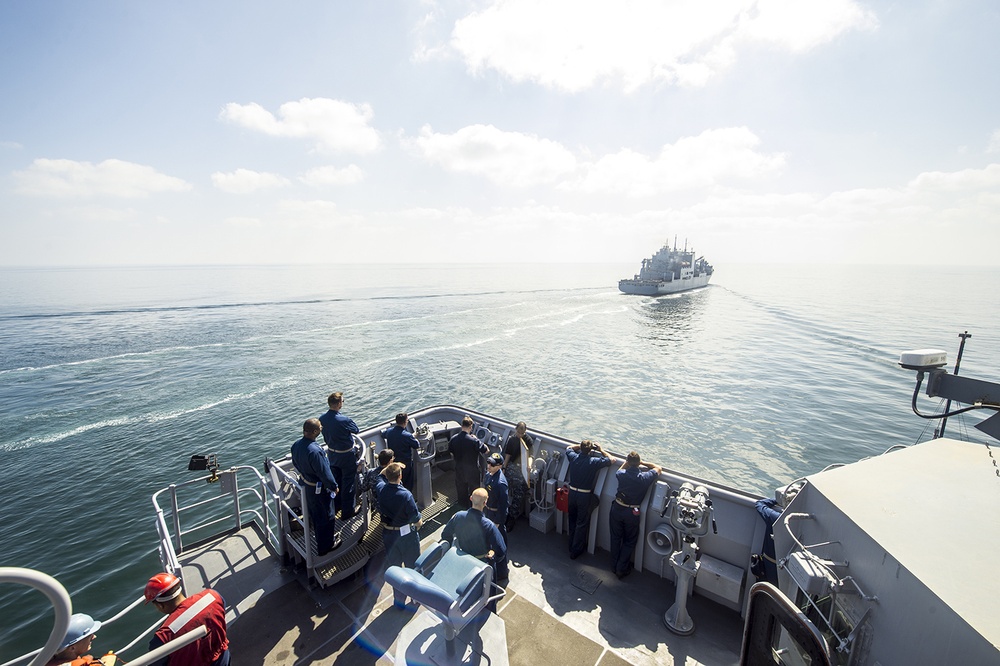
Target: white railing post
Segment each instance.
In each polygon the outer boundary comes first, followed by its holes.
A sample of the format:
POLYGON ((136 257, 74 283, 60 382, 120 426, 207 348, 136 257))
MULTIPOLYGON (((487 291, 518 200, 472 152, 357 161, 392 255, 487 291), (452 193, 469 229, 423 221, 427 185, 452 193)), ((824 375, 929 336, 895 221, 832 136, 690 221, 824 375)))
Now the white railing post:
POLYGON ((175 484, 170 484, 169 489, 170 489, 172 513, 176 542, 174 545, 175 552, 183 552, 183 547, 181 532, 180 519, 178 503, 176 491, 177 488, 175 484))
POLYGON ((238 470, 235 469, 231 471, 232 479, 231 493, 233 497, 235 525, 237 531, 242 528, 241 513, 239 495, 239 479, 238 470))

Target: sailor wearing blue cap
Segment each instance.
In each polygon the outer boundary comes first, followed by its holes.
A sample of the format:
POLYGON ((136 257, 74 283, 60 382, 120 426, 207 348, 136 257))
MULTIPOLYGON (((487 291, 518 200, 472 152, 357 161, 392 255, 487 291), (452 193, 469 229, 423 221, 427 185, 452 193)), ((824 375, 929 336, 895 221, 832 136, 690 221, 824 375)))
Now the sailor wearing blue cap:
POLYGON ((72 661, 80 658, 90 651, 92 642, 102 623, 83 613, 76 613, 71 616, 67 633, 56 654, 47 662, 46 666, 54 666, 72 661))
MULTIPOLYGON (((509 545, 507 535, 506 524, 509 507, 509 484, 502 469, 503 459, 500 453, 492 453, 487 459, 487 472, 485 476, 483 486, 488 494, 487 502, 482 514, 496 525, 503 539, 505 546, 509 545)), ((508 569, 508 561, 506 553, 501 557, 496 557, 496 569, 498 584, 504 587, 509 576, 508 569)))

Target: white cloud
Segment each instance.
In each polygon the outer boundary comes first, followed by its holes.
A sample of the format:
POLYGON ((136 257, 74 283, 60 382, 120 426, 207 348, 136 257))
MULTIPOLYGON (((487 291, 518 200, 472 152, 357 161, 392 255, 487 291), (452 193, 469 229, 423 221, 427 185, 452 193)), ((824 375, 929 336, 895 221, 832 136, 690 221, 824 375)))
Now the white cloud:
POLYGON ((259 228, 263 226, 262 222, 259 218, 244 216, 232 216, 224 219, 224 224, 239 228, 259 228))
POLYGON ((994 130, 990 137, 986 152, 989 153, 1000 153, 1000 129, 994 130))
POLYGON ((919 175, 908 184, 911 190, 927 193, 944 192, 964 192, 980 190, 991 191, 1000 191, 1000 164, 991 164, 983 169, 967 169, 955 172, 926 172, 919 175))
POLYGON ((23 149, 23 145, 17 142, 13 141, 0 141, 0 148, 7 150, 19 150, 23 149))
POLYGON ((768 43, 793 53, 806 51, 829 42, 851 30, 872 30, 877 28, 878 22, 874 14, 852 0, 824 0, 820 2, 804 2, 800 0, 753 0, 745 4, 736 32, 737 38, 752 42, 768 43))
POLYGON ((313 229, 320 230, 339 229, 345 226, 357 226, 363 224, 363 217, 355 213, 346 213, 341 211, 335 202, 324 200, 297 200, 287 199, 279 202, 276 207, 276 215, 275 220, 281 224, 283 229, 313 229))
POLYGON ((503 0, 456 21, 450 43, 472 72, 493 69, 515 82, 532 81, 547 87, 573 92, 609 82, 619 83, 627 91, 655 81, 699 87, 734 62, 739 48, 756 42, 798 53, 826 43, 849 30, 875 29, 877 18, 852 0, 804 3, 794 0, 736 0, 709 2, 698 0, 664 3, 653 0, 624 0, 612 3, 601 0, 503 0))
POLYGON ((746 127, 708 130, 695 137, 685 137, 672 144, 665 145, 658 156, 651 157, 626 149, 604 157, 584 167, 580 177, 563 185, 564 189, 592 192, 617 193, 633 196, 648 196, 667 192, 711 186, 730 179, 753 179, 775 174, 785 165, 784 155, 778 154, 765 155, 755 150, 761 140, 746 127))
POLYGON ((576 159, 570 151, 557 142, 522 133, 502 131, 491 125, 471 125, 463 128, 453 134, 435 134, 429 126, 424 126, 419 137, 412 139, 403 139, 403 144, 417 150, 425 159, 450 171, 477 174, 503 185, 521 187, 550 182, 573 172, 577 168, 576 159))
POLYGON ((285 187, 290 184, 289 180, 277 174, 249 170, 241 168, 229 173, 217 172, 212 174, 211 178, 215 187, 225 192, 237 194, 245 194, 263 190, 285 187))
POLYGON ((421 154, 425 159, 450 171, 480 175, 504 186, 523 187, 553 183, 560 190, 612 194, 639 197, 716 185, 731 179, 757 179, 778 173, 786 163, 782 154, 767 154, 757 151, 760 139, 745 127, 708 130, 697 136, 684 138, 663 147, 658 155, 650 156, 628 149, 589 162, 577 157, 560 143, 516 132, 503 131, 492 126, 475 125, 463 128, 453 134, 436 134, 426 125, 418 138, 402 139, 402 143, 421 154))
POLYGON ((316 187, 331 185, 341 186, 354 184, 360 182, 364 179, 364 171, 355 164, 344 168, 339 168, 332 166, 317 167, 309 170, 298 179, 308 185, 316 187))
POLYGON ((144 197, 152 193, 185 191, 191 189, 191 185, 183 180, 160 173, 151 167, 115 159, 109 159, 96 164, 65 159, 40 159, 34 160, 27 170, 13 173, 19 184, 17 189, 19 193, 37 196, 70 197, 112 196, 126 198, 144 197))
POLYGON ((299 100, 282 104, 279 108, 277 117, 256 103, 245 104, 227 103, 220 114, 220 118, 246 128, 274 136, 312 139, 318 141, 317 147, 320 151, 365 154, 377 150, 381 143, 378 132, 369 125, 374 113, 369 104, 356 104, 325 98, 304 98, 299 100))

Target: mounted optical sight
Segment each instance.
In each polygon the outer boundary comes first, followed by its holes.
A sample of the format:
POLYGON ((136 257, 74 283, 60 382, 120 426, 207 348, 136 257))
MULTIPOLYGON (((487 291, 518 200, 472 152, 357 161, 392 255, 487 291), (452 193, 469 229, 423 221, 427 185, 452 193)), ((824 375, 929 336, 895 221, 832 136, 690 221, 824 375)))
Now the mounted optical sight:
POLYGON ((217 473, 219 466, 216 454, 202 455, 196 454, 191 456, 188 467, 188 471, 210 471, 211 475, 207 480, 208 483, 213 483, 219 480, 217 473))

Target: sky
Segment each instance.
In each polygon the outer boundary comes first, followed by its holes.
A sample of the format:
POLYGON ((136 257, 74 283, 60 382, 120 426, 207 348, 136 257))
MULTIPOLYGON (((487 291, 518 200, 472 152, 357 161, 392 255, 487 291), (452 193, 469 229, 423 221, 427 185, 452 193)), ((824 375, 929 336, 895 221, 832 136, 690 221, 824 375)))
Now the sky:
POLYGON ((1000 6, 992 0, 908 0, 901 2, 838 0, 603 1, 565 0, 317 2, 61 0, 0 2, 0 266, 484 262, 640 262, 668 240, 686 243, 713 263, 1000 264, 1000 6))

